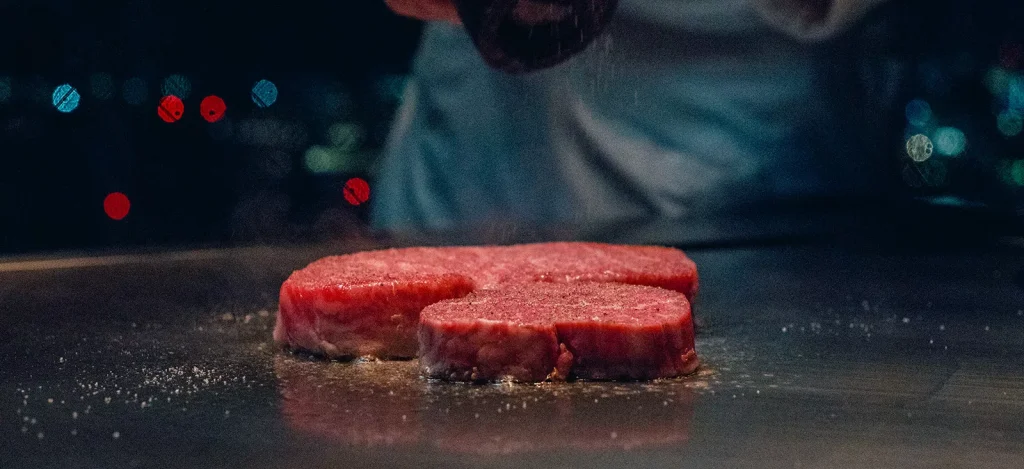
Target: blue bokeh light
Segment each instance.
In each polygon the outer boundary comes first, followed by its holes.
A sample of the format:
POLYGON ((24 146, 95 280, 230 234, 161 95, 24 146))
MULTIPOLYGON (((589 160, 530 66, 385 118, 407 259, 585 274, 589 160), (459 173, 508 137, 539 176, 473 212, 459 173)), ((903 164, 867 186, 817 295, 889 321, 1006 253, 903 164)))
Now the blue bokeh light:
POLYGON ((263 79, 257 82, 252 88, 251 93, 251 97, 253 101, 258 107, 263 108, 269 107, 275 103, 278 97, 278 90, 275 84, 268 80, 263 79))
POLYGON ((923 127, 929 124, 932 118, 933 114, 931 107, 928 102, 920 99, 916 99, 909 102, 905 108, 905 114, 908 122, 912 125, 919 127, 923 127))
POLYGON ((73 111, 79 106, 80 100, 80 94, 74 87, 69 84, 62 84, 56 88, 52 94, 52 105, 60 112, 65 113, 69 113, 73 111))

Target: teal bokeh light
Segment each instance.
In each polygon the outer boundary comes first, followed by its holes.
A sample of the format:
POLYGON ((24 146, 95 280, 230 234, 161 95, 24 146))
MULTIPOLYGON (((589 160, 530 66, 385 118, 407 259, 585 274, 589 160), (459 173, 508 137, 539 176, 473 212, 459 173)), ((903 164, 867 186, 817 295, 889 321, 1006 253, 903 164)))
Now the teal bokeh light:
POLYGON ((69 84, 62 84, 56 88, 52 94, 52 105, 60 112, 65 113, 69 113, 75 110, 79 105, 81 97, 78 91, 74 87, 69 84))
POLYGON ((263 108, 269 107, 275 103, 278 97, 278 90, 275 84, 268 80, 263 79, 257 82, 252 88, 251 93, 251 97, 253 101, 258 107, 263 108))
POLYGON ((935 130, 932 138, 935 150, 939 154, 945 156, 958 156, 964 152, 968 143, 966 136, 963 131, 954 127, 941 127, 935 130))

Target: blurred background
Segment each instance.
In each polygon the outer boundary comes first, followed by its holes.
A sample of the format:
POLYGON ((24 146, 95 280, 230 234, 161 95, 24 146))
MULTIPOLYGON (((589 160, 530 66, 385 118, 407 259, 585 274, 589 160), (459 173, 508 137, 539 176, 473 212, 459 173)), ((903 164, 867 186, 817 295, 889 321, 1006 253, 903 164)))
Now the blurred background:
MULTIPOLYGON (((372 204, 376 164, 401 97, 423 25, 393 15, 381 1, 262 3, 138 0, 91 3, 65 0, 0 1, 0 195, 0 253, 180 245, 195 246, 290 242, 354 236, 367 230, 368 205, 372 204)), ((877 118, 893 131, 885 146, 902 197, 982 210, 1019 221, 1024 215, 1024 8, 1018 0, 977 1, 896 1, 871 16, 854 31, 873 52, 863 66, 870 95, 891 105, 877 118), (874 35, 882 27, 897 34, 874 35)))

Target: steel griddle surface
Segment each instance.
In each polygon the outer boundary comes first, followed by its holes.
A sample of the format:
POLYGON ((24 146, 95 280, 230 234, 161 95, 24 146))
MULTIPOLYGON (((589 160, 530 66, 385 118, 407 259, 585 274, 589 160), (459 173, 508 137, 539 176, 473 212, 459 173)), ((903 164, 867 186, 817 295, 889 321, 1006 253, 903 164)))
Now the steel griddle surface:
POLYGON ((941 466, 1020 467, 1024 446, 1024 249, 1013 247, 917 252, 810 246, 693 251, 702 275, 697 313, 703 322, 696 345, 704 366, 695 377, 651 383, 586 383, 476 386, 428 382, 416 376, 416 362, 326 362, 277 351, 270 341, 277 288, 290 271, 336 249, 249 249, 132 257, 0 264, 0 309, 5 326, 0 334, 0 467, 584 467, 934 467, 941 466))

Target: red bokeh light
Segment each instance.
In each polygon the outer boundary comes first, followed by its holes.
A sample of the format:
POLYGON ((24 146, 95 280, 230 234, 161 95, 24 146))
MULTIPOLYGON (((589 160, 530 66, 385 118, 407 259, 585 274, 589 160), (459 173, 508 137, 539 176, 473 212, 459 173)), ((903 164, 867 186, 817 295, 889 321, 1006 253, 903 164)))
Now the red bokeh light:
POLYGON ((370 188, 368 183, 363 179, 356 177, 348 180, 344 187, 343 192, 345 200, 350 204, 356 206, 360 205, 368 200, 370 195, 370 188))
POLYGON ((168 123, 179 121, 184 113, 184 105, 181 99, 173 95, 163 96, 158 107, 158 116, 164 121, 168 123))
POLYGON ((210 123, 216 122, 222 118, 226 110, 226 105, 223 99, 214 95, 210 95, 203 99, 200 104, 200 111, 203 118, 210 123))
POLYGON ((107 194, 103 202, 104 211, 108 217, 114 220, 122 220, 128 215, 130 208, 130 202, 128 198, 125 194, 118 192, 107 194))

